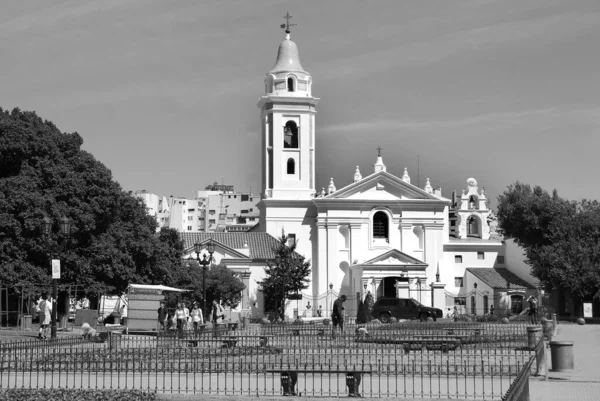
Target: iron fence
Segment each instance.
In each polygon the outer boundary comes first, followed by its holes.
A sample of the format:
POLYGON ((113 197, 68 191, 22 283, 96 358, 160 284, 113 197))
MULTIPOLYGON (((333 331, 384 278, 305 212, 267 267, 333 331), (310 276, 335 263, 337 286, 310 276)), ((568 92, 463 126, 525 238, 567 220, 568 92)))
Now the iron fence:
POLYGON ((50 341, 8 342, 0 345, 0 387, 42 387, 108 389, 137 389, 150 391, 213 394, 246 394, 276 396, 286 392, 312 396, 338 396, 353 391, 369 397, 476 398, 500 399, 526 365, 531 369, 531 359, 536 351, 527 346, 526 325, 411 324, 368 327, 367 335, 353 326, 348 326, 346 332, 332 338, 329 326, 271 325, 232 329, 156 333, 152 336, 107 334, 96 342, 75 338, 50 341))

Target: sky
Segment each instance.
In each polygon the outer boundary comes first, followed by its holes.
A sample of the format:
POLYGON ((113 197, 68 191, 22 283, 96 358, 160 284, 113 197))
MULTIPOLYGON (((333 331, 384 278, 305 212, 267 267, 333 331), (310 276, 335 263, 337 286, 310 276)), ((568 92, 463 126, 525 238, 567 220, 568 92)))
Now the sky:
POLYGON ((363 176, 370 174, 380 145, 387 171, 400 177, 406 166, 414 184, 425 185, 426 177, 447 196, 466 187, 466 178, 475 177, 495 208, 497 196, 516 180, 552 190, 569 199, 600 199, 600 186, 595 183, 600 164, 600 0, 557 0, 281 1, 118 0, 22 1, 0 0, 0 108, 32 110, 64 132, 78 132, 84 139, 83 148, 107 166, 124 189, 193 198, 198 190, 215 181, 233 185, 239 190, 260 193, 260 112, 255 103, 263 95, 265 74, 273 67, 284 33, 280 26, 287 11, 293 16, 292 40, 298 44, 302 66, 313 75, 312 95, 320 98, 316 120, 316 167, 318 188, 327 187, 332 176, 338 189, 351 183, 357 164, 363 176))

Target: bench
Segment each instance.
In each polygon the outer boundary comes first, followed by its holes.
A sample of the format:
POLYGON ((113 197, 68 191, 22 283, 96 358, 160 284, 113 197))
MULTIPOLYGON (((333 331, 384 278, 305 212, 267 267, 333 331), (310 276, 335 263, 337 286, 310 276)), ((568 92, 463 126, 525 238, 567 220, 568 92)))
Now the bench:
POLYGON ((450 335, 454 335, 456 331, 457 332, 473 332, 474 335, 477 336, 481 335, 484 330, 484 328, 464 328, 460 327, 462 328, 457 328, 447 329, 447 334, 450 335))
POLYGON ((303 334, 314 334, 320 336, 324 336, 325 334, 325 328, 323 327, 317 327, 319 328, 311 327, 307 327, 300 326, 296 327, 292 327, 285 332, 291 333, 294 336, 298 336, 302 333, 303 334))
POLYGON ((283 368, 276 369, 267 369, 266 373, 279 373, 281 378, 281 386, 283 389, 283 396, 296 396, 296 386, 298 379, 298 374, 346 374, 346 385, 348 388, 348 397, 361 397, 359 390, 360 384, 362 379, 362 375, 367 374, 372 374, 372 371, 368 370, 354 369, 349 368, 344 370, 305 369, 283 368))
POLYGON ((201 338, 185 339, 181 339, 181 341, 187 342, 189 347, 197 347, 200 342, 207 343, 222 343, 224 348, 231 348, 235 347, 240 339, 247 338, 258 338, 261 346, 267 346, 269 342, 269 338, 275 337, 271 335, 225 335, 220 338, 201 338))
POLYGON ((410 350, 420 350, 424 348, 428 350, 440 350, 445 353, 451 350, 461 347, 461 340, 452 337, 446 340, 444 339, 424 338, 420 339, 416 338, 403 339, 391 338, 383 338, 365 337, 363 338, 357 338, 355 342, 387 344, 395 344, 402 345, 406 354, 408 354, 410 350))

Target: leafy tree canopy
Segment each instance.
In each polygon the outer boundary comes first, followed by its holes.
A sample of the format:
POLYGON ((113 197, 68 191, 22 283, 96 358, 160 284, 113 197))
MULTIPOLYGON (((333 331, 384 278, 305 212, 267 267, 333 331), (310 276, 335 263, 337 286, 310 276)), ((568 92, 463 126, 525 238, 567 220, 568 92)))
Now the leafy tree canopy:
POLYGON ((142 283, 169 284, 172 269, 180 265, 182 245, 176 232, 167 229, 156 235, 157 222, 147 212, 142 202, 124 191, 112 178, 110 170, 81 148, 83 141, 78 133, 62 133, 50 121, 44 121, 33 112, 23 112, 16 108, 11 112, 0 110, 0 278, 10 285, 24 284, 43 289, 50 281, 50 255, 57 255, 61 260, 61 284, 77 284, 91 295, 98 292, 122 292, 129 283, 142 283), (72 231, 68 240, 59 232, 58 223, 63 216, 72 220, 72 231), (39 230, 44 217, 49 217, 55 224, 51 234, 45 235, 39 230))
POLYGON ((532 275, 538 279, 543 287, 548 290, 564 288, 577 300, 589 299, 600 290, 600 204, 596 201, 570 201, 558 196, 556 189, 551 195, 539 186, 532 187, 518 182, 509 187, 498 199, 498 221, 500 233, 513 240, 524 249, 527 263, 532 267, 532 275))
POLYGON ((264 279, 258 283, 262 288, 265 295, 265 311, 273 311, 279 309, 279 313, 283 316, 283 310, 282 306, 287 294, 300 292, 308 287, 309 283, 309 277, 311 273, 310 262, 306 262, 303 256, 295 252, 296 248, 296 243, 288 244, 288 238, 283 231, 281 236, 278 240, 277 246, 273 248, 274 256, 280 261, 275 263, 268 261, 265 270, 266 275, 264 279))
MULTIPOLYGON (((246 287, 240 279, 236 277, 234 272, 230 270, 224 265, 215 265, 207 269, 206 276, 206 305, 207 311, 203 311, 205 314, 209 310, 213 300, 219 300, 223 305, 235 308, 241 300, 242 292, 246 287)), ((203 276, 202 267, 193 261, 189 261, 174 272, 174 285, 178 288, 189 290, 190 291, 181 294, 169 293, 167 297, 167 307, 174 308, 179 299, 189 305, 194 301, 198 302, 199 306, 202 306, 203 292, 203 288, 202 284, 203 276)))

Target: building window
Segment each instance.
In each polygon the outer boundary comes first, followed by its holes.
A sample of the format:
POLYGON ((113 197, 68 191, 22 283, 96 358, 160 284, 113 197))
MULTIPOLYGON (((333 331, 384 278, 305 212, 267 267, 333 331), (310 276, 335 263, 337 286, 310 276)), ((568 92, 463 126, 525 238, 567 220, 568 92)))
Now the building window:
POLYGON ((292 233, 290 233, 289 235, 288 233, 287 244, 289 246, 291 246, 295 244, 296 242, 296 234, 292 233))
POLYGON ((287 79, 287 88, 289 92, 294 92, 294 81, 291 77, 287 79))
POLYGON ((463 277, 455 277, 455 287, 459 288, 463 287, 463 277))
POLYGON ((295 161, 293 158, 289 158, 287 161, 287 174, 290 175, 294 175, 295 173, 295 161))
POLYGON ((462 263, 462 255, 455 255, 455 263, 462 263))
POLYGON ((248 212, 248 210, 241 210, 241 214, 247 214, 248 212))
POLYGON ((284 148, 298 148, 298 127, 294 121, 288 121, 284 128, 284 148))
POLYGON ((454 305, 457 306, 465 306, 466 304, 466 297, 455 297, 454 300, 454 305))
POLYGON ((254 217, 250 217, 249 220, 249 221, 254 222, 255 220, 255 218, 254 217))
POLYGON ((499 255, 497 257, 497 263, 500 264, 504 264, 504 257, 505 256, 499 255))
POLYGON ((214 219, 209 219, 209 224, 215 224, 216 220, 214 219))
POLYGON ((209 210, 209 214, 212 215, 214 215, 216 213, 215 210, 209 210))
POLYGON ((241 197, 241 201, 249 201, 249 195, 246 195, 242 194, 241 197))
POLYGON ((386 213, 382 211, 377 211, 373 217, 373 239, 384 239, 388 240, 388 217, 386 213))
POLYGON ((192 230, 192 226, 187 226, 187 230, 190 231, 192 230))
POLYGON ((477 252, 477 259, 480 260, 484 260, 485 258, 485 253, 483 252, 477 252))
POLYGON ((484 314, 486 314, 488 313, 489 305, 489 299, 487 295, 484 295, 483 298, 483 302, 484 314))

